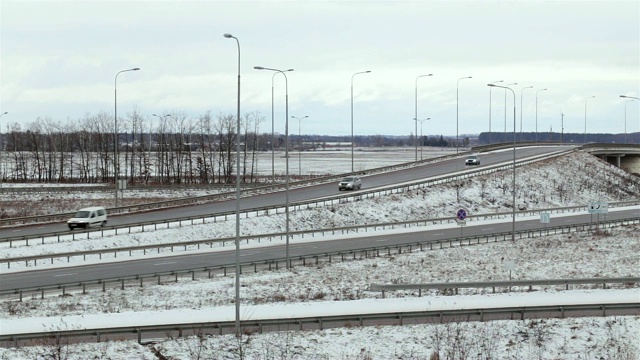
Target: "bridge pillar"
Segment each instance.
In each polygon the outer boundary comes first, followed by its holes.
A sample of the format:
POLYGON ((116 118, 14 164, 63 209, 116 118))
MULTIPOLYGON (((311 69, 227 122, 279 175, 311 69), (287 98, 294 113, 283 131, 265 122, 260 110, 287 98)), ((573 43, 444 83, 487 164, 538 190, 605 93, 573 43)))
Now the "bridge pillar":
POLYGON ((640 155, 629 155, 619 160, 621 161, 619 167, 624 170, 630 173, 640 175, 640 155))

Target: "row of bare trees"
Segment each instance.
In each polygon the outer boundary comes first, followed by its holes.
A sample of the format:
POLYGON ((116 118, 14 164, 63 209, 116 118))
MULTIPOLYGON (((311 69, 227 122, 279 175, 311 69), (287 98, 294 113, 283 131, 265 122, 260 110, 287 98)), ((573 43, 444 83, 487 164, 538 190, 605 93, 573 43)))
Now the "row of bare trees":
MULTIPOLYGON (((126 179, 130 184, 151 183, 171 184, 184 183, 235 183, 236 159, 236 143, 240 141, 242 158, 242 182, 258 182, 256 151, 271 150, 270 136, 259 136, 259 126, 264 120, 259 112, 245 114, 241 120, 241 133, 238 138, 236 116, 219 114, 214 117, 209 112, 194 119, 179 113, 147 118, 135 110, 119 121, 118 136, 115 136, 113 115, 104 112, 94 115, 87 115, 82 119, 63 122, 47 118, 39 118, 23 127, 17 123, 9 124, 7 133, 3 134, 2 151, 0 155, 0 176, 4 182, 73 182, 94 183, 114 181, 115 146, 118 147, 118 164, 121 179, 126 179)), ((280 141, 274 146, 281 146, 280 141)))

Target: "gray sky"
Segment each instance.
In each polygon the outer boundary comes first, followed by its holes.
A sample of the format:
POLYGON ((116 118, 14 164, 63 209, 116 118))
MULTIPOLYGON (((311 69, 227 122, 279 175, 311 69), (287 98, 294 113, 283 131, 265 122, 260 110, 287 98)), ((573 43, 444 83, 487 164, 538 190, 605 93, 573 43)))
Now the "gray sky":
MULTIPOLYGON (((181 1, 24 1, 0 0, 0 111, 10 112, 0 120, 4 133, 7 122, 25 124, 47 117, 59 122, 104 112, 114 114, 114 77, 121 70, 140 66, 141 71, 121 73, 117 79, 118 117, 123 117, 135 109, 150 120, 158 121, 150 114, 179 113, 195 118, 210 110, 214 114, 236 114, 238 52, 235 40, 222 37, 227 32, 239 38, 241 53, 241 114, 259 111, 265 120, 260 126, 260 132, 271 132, 271 84, 275 89, 275 132, 284 133, 285 107, 285 83, 283 75, 252 69, 258 66, 296 70, 288 73, 289 116, 310 116, 300 125, 302 134, 350 135, 351 80, 354 73, 371 69, 371 73, 353 76, 354 134, 409 135, 415 131, 416 77, 430 73, 434 76, 417 79, 418 119, 432 118, 423 123, 423 134, 456 135, 456 116, 460 134, 489 131, 489 82, 504 80, 504 84, 515 82, 517 128, 519 132, 521 109, 525 131, 535 131, 537 98, 538 131, 559 131, 563 112, 565 132, 584 132, 586 103, 587 107, 587 132, 623 133, 626 106, 628 132, 640 131, 639 101, 628 103, 618 95, 640 97, 640 1, 181 1)), ((492 90, 492 131, 505 130, 505 89, 492 90)), ((513 129, 513 95, 507 90, 507 130, 513 129)), ((290 133, 298 133, 298 120, 290 119, 290 133)))

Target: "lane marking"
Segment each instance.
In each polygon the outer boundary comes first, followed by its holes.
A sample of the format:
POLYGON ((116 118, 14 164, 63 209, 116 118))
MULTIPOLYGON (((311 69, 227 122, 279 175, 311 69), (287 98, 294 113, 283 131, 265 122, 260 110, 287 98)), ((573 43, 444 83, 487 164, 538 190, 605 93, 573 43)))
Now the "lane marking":
POLYGON ((165 262, 161 263, 157 263, 153 264, 154 266, 165 265, 169 264, 173 264, 176 262, 165 262))
POLYGON ((481 229, 483 231, 487 231, 495 229, 493 228, 485 228, 481 229))
POLYGON ((67 273, 69 274, 64 274, 54 275, 54 277, 61 277, 70 276, 77 275, 77 273, 67 273))

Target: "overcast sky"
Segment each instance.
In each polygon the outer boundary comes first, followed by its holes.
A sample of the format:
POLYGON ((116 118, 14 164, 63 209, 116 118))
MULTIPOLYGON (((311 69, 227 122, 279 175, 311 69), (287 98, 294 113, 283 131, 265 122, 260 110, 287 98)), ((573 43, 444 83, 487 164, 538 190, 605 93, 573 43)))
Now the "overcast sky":
MULTIPOLYGON (((227 32, 239 38, 241 54, 241 114, 260 112, 264 119, 259 131, 271 132, 272 80, 275 88, 275 132, 285 133, 285 78, 280 74, 252 69, 256 66, 295 70, 288 73, 289 116, 304 117, 300 130, 304 134, 350 135, 351 128, 351 82, 353 78, 354 134, 411 135, 415 130, 416 88, 418 119, 432 118, 423 123, 423 134, 456 135, 456 117, 460 134, 489 131, 489 82, 503 80, 503 85, 515 82, 516 116, 519 132, 521 110, 524 131, 535 131, 537 114, 538 131, 560 131, 562 113, 566 132, 584 133, 586 104, 587 132, 624 133, 626 106, 627 132, 640 132, 639 101, 628 103, 618 95, 640 97, 640 1, 212 1, 0 1, 0 111, 8 113, 0 121, 4 133, 8 123, 28 124, 39 117, 64 122, 103 112, 113 115, 115 75, 120 71, 138 66, 141 71, 121 73, 117 80, 118 116, 123 117, 135 109, 148 119, 156 120, 151 114, 179 113, 194 118, 207 113, 236 115, 238 52, 235 40, 222 37, 227 32), (369 69, 372 73, 353 75, 369 69)), ((513 94, 505 89, 493 89, 491 97, 492 131, 505 131, 505 91, 508 129, 513 129, 513 94)), ((290 120, 290 133, 298 133, 298 120, 290 120)))

